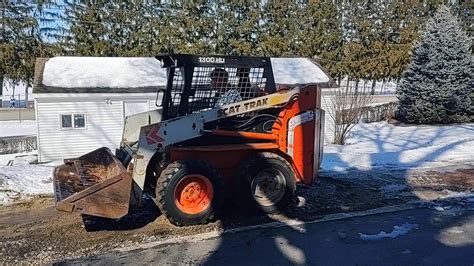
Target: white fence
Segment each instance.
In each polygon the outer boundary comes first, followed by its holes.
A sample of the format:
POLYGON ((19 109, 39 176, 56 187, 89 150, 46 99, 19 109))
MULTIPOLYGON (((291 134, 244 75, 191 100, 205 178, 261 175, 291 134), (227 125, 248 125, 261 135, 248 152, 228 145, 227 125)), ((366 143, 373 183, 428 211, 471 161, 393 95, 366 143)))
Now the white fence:
MULTIPOLYGON (((375 81, 375 84, 374 89, 375 95, 391 95, 395 94, 397 87, 397 83, 394 81, 375 81)), ((363 92, 370 93, 372 89, 373 81, 371 80, 367 80, 361 79, 362 80, 359 80, 358 88, 357 86, 358 91, 363 92)), ((347 83, 347 78, 344 78, 339 85, 340 87, 345 89, 348 88, 352 91, 354 91, 356 87, 356 81, 352 80, 347 83)))
POLYGON ((30 96, 27 100, 24 94, 15 94, 13 95, 9 94, 5 94, 0 97, 1 104, 0 107, 7 108, 33 108, 34 106, 34 101, 32 97, 30 96))

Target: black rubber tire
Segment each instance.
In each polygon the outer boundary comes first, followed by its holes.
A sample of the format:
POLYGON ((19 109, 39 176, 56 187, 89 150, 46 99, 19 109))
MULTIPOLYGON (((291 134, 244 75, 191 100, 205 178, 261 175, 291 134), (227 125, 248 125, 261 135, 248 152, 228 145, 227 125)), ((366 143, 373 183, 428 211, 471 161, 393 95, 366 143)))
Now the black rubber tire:
POLYGON ((223 203, 223 198, 224 188, 222 180, 214 167, 208 163, 200 161, 190 160, 186 160, 182 161, 176 161, 168 165, 162 172, 157 181, 156 192, 156 202, 162 214, 166 216, 170 222, 178 226, 182 226, 202 224, 208 223, 214 219, 220 210, 223 203), (197 174, 202 175, 208 178, 213 187, 213 197, 209 208, 200 213, 191 215, 183 212, 176 206, 174 195, 175 189, 181 179, 189 174, 197 174))
POLYGON ((296 188, 294 172, 288 161, 279 155, 271 152, 261 152, 263 153, 258 153, 246 160, 241 166, 239 170, 237 183, 239 187, 237 191, 239 200, 239 204, 245 211, 257 211, 269 214, 284 212, 293 199, 296 188), (259 172, 266 169, 276 169, 282 174, 285 181, 284 193, 279 201, 267 206, 259 204, 254 198, 251 186, 252 182, 256 177, 259 172))
POLYGON ((144 187, 144 191, 148 193, 154 198, 156 198, 156 187, 158 178, 161 173, 163 169, 160 165, 160 162, 161 154, 157 153, 150 159, 146 171, 146 175, 144 187))

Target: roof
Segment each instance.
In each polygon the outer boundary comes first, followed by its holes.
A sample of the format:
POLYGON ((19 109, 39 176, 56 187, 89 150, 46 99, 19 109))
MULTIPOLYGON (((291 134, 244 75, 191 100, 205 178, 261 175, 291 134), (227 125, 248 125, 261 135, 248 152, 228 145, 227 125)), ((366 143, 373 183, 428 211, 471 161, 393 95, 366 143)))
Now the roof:
MULTIPOLYGON (((49 59, 38 59, 35 71, 34 93, 125 93, 148 92, 156 92, 158 88, 166 88, 166 69, 161 67, 160 61, 152 57, 54 57, 49 59)), ((317 64, 306 58, 271 58, 273 71, 276 84, 293 85, 328 83, 330 79, 317 64)))
POLYGON ((56 57, 48 59, 43 59, 44 62, 37 63, 35 74, 35 80, 34 93, 92 93, 96 92, 101 93, 123 93, 146 92, 156 92, 158 87, 165 87, 166 83, 166 69, 161 68, 160 62, 152 57, 56 57))

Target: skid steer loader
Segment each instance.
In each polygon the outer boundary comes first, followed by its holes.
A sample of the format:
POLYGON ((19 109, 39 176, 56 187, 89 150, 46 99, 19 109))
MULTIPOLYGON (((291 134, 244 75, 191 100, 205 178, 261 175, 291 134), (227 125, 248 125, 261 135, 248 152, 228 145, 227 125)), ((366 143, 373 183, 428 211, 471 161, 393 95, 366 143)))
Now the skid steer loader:
MULTIPOLYGON (((56 209, 68 212, 76 211, 88 215, 117 219, 126 215, 130 208, 139 204, 144 192, 149 193, 155 200, 161 212, 175 225, 192 225, 205 223, 215 218, 226 199, 232 199, 244 208, 258 210, 269 213, 282 211, 292 201, 297 181, 310 185, 316 177, 322 157, 324 113, 320 105, 321 90, 317 84, 301 84, 297 86, 277 87, 273 76, 271 58, 264 57, 176 55, 156 56, 167 71, 167 86, 157 92, 157 110, 141 113, 126 117, 122 141, 114 155, 108 148, 101 148, 74 159, 65 159, 63 165, 54 168, 54 181, 56 209)), ((288 69, 289 74, 299 69, 288 69)))

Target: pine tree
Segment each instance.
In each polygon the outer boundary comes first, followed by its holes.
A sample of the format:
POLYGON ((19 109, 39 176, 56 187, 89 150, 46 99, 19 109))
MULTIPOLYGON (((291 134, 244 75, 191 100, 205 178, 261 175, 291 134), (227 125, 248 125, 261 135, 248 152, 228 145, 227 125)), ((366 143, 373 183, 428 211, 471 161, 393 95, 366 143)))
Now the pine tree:
POLYGON ((165 16, 167 24, 163 25, 161 40, 166 44, 166 52, 184 53, 207 54, 214 53, 216 44, 215 43, 215 8, 213 8, 213 1, 200 0, 194 1, 171 1, 166 10, 165 16))
POLYGON ((307 57, 314 58, 319 61, 332 77, 339 77, 343 74, 339 62, 342 58, 343 38, 341 26, 341 17, 335 4, 331 1, 311 1, 306 4, 302 11, 302 15, 300 19, 302 22, 300 34, 301 34, 302 45, 300 47, 300 54, 307 57))
POLYGON ((262 34, 260 34, 258 44, 262 54, 268 56, 298 56, 301 52, 302 36, 301 32, 302 26, 302 6, 295 1, 267 1, 263 8, 261 17, 262 29, 262 34))
POLYGON ((160 3, 161 1, 140 1, 144 13, 139 15, 140 21, 144 21, 136 24, 142 28, 137 35, 140 40, 140 44, 144 52, 140 56, 148 55, 153 56, 162 53, 169 52, 170 47, 170 43, 167 37, 173 29, 170 27, 169 16, 169 9, 167 4, 160 3))
POLYGON ((420 25, 424 25, 419 20, 424 17, 424 11, 418 0, 409 0, 407 1, 395 1, 391 2, 387 5, 387 9, 383 18, 385 41, 384 39, 385 56, 383 60, 383 73, 382 77, 386 79, 399 79, 402 73, 410 62, 410 50, 414 42, 420 36, 418 35, 420 25))
POLYGON ((249 0, 234 1, 230 0, 220 0, 216 2, 216 26, 215 30, 216 42, 216 53, 222 54, 245 55, 254 55, 258 54, 256 37, 259 36, 260 32, 259 20, 261 16, 261 5, 259 1, 249 0))
POLYGON ((110 23, 110 10, 106 7, 109 1, 101 0, 97 1, 93 0, 65 0, 65 10, 63 15, 66 25, 64 29, 65 35, 63 44, 66 52, 74 55, 91 56, 116 56, 110 35, 113 30, 114 25, 110 23))
POLYGON ((408 122, 419 123, 445 123, 457 121, 466 121, 471 102, 469 97, 473 87, 473 65, 470 50, 471 41, 465 32, 460 27, 459 21, 451 13, 449 8, 443 5, 438 8, 433 17, 429 19, 421 36, 421 40, 417 43, 412 51, 412 60, 409 66, 402 75, 402 79, 397 94, 399 101, 397 112, 398 117, 408 122))
MULTIPOLYGON (((46 9, 50 7, 55 6, 54 1, 2 1, 0 4, 0 26, 1 30, 0 35, 0 83, 3 87, 4 80, 8 80, 13 86, 20 82, 27 84, 26 89, 31 86, 33 80, 34 68, 36 57, 42 57, 47 56, 53 53, 55 48, 52 44, 46 43, 43 39, 53 33, 53 28, 48 28, 48 24, 56 14, 46 9)), ((0 87, 0 97, 2 93, 2 89, 0 87)))
POLYGON ((359 79, 372 78, 375 76, 374 71, 378 71, 377 64, 381 61, 373 59, 378 57, 378 52, 374 47, 374 43, 377 39, 379 21, 378 14, 378 9, 375 3, 370 3, 360 0, 343 1, 341 5, 341 10, 343 18, 342 25, 344 37, 343 54, 341 65, 343 70, 342 71, 349 80, 356 80, 355 89, 357 92, 359 88, 359 79))
POLYGON ((149 38, 146 26, 148 25, 148 20, 149 18, 144 5, 144 1, 110 1, 102 8, 107 10, 107 15, 104 20, 104 24, 108 25, 109 30, 107 35, 114 55, 121 56, 140 56, 149 55, 151 48, 148 44, 147 39, 149 38))

